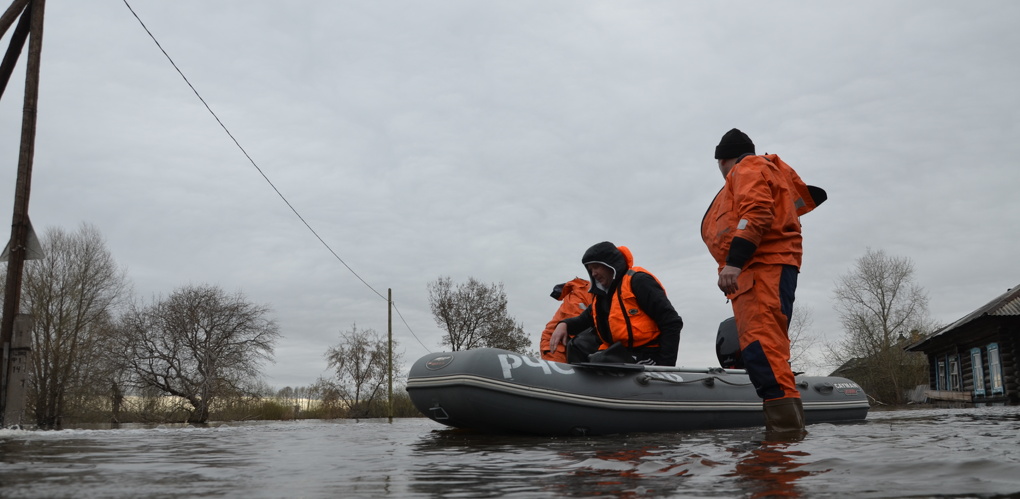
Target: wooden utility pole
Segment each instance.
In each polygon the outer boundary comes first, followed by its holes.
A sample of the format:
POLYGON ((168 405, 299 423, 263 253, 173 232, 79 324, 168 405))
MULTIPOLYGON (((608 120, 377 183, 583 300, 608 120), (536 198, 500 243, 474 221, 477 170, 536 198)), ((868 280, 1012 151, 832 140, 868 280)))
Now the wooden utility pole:
MULTIPOLYGON (((7 274, 2 317, 0 321, 0 343, 3 352, 0 394, 0 427, 20 423, 24 405, 24 384, 25 374, 22 370, 27 369, 27 353, 24 348, 14 343, 15 324, 19 314, 22 279, 30 229, 28 209, 35 141, 40 68, 45 0, 15 0, 0 19, 0 25, 5 33, 20 11, 22 19, 12 38, 10 46, 0 67, 0 77, 3 71, 11 71, 23 47, 25 34, 29 36, 29 47, 25 88, 22 129, 15 194, 11 236, 8 246, 7 274), (27 31, 18 43, 19 32, 23 32, 22 25, 26 24, 27 17, 27 31)), ((31 322, 20 320, 22 324, 31 322)), ((9 74, 3 82, 9 79, 9 74)))
POLYGON ((392 359, 393 353, 392 340, 392 289, 388 287, 388 355, 387 359, 388 387, 388 421, 392 424, 393 416, 393 368, 392 359))

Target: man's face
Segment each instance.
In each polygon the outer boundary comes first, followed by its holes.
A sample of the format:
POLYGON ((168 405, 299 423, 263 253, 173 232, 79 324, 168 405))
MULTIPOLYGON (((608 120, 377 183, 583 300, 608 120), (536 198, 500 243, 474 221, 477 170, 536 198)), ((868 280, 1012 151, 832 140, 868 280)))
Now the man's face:
POLYGON ((597 281, 603 288, 608 288, 613 281, 614 273, 613 269, 605 265, 597 263, 590 263, 587 267, 593 279, 597 281))
POLYGON ((723 177, 725 178, 736 162, 736 158, 732 159, 718 159, 717 161, 719 169, 723 177))

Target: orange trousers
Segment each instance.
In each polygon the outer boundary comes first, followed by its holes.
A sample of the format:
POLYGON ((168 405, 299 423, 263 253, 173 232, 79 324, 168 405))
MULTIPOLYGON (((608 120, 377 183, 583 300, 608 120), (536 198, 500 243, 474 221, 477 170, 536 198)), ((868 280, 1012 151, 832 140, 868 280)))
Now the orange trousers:
POLYGON ((790 343, 788 332, 797 282, 798 270, 794 265, 751 264, 738 275, 738 291, 732 299, 732 305, 739 337, 742 361, 759 396, 764 400, 787 398, 800 398, 790 364, 790 343))

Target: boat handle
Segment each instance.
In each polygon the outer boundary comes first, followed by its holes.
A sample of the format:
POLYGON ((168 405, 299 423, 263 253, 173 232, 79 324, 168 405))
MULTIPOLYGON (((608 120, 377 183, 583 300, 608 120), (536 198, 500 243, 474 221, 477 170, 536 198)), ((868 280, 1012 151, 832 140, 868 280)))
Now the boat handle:
POLYGON ((437 404, 436 406, 429 408, 430 413, 432 413, 432 419, 437 420, 444 420, 449 419, 448 413, 442 407, 437 404))

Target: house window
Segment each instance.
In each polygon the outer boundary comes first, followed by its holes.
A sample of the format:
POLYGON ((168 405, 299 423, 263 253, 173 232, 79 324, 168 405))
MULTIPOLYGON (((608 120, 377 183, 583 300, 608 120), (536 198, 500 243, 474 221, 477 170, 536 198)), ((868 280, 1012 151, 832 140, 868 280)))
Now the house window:
POLYGON ((971 360, 973 380, 973 392, 975 396, 985 396, 984 379, 984 372, 982 360, 981 349, 979 348, 972 348, 970 352, 971 354, 971 360))
POLYGON ((937 365, 937 369, 936 390, 943 390, 947 389, 946 376, 945 363, 945 359, 939 359, 937 365))
POLYGON ((992 394, 1004 394, 1002 367, 998 347, 996 343, 992 343, 987 346, 989 365, 989 374, 990 386, 992 394))
POLYGON ((961 391, 961 380, 959 362, 959 357, 955 355, 948 358, 949 366, 949 389, 953 391, 961 391))

